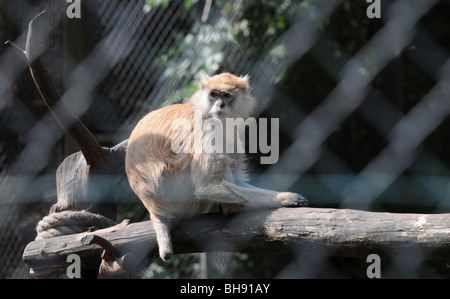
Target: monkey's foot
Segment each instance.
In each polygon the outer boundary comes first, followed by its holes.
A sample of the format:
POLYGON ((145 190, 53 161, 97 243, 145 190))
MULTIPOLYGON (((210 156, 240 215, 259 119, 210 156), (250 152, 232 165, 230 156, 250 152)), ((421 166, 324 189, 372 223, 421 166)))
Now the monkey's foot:
POLYGON ((168 261, 173 255, 172 249, 170 248, 163 248, 159 250, 160 258, 164 261, 168 261))
POLYGON ((308 201, 305 197, 301 195, 296 193, 286 192, 282 192, 278 194, 277 193, 276 199, 282 206, 287 207, 304 207, 308 206, 308 201))

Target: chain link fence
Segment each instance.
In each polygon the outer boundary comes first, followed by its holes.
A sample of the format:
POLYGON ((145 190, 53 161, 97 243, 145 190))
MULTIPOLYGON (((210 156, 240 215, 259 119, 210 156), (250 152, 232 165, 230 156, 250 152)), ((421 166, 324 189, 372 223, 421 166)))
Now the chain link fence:
MULTIPOLYGON (((393 212, 448 213, 450 209, 450 125, 448 117, 450 110, 450 32, 448 20, 450 1, 424 1, 302 0, 227 1, 213 0, 82 0, 76 1, 16 0, 0 0, 0 41, 10 40, 21 46, 25 45, 28 21, 45 9, 51 19, 49 69, 59 80, 60 89, 77 94, 77 102, 67 103, 104 146, 112 146, 126 139, 139 119, 151 110, 187 99, 196 90, 200 72, 214 74, 224 71, 250 76, 253 93, 259 100, 257 116, 280 119, 280 159, 275 165, 259 165, 258 154, 250 154, 253 184, 269 189, 288 190, 305 195, 313 207, 331 207, 393 212)), ((30 278, 21 257, 24 247, 35 238, 35 226, 56 200, 55 171, 62 160, 77 149, 66 136, 40 98, 25 63, 8 47, 0 46, 0 278, 30 278)), ((243 278, 366 277, 367 261, 358 259, 285 254, 206 253, 175 256, 168 264, 153 259, 140 276, 155 278, 243 278)), ((383 265, 382 277, 450 277, 450 269, 442 262, 392 260, 383 265)), ((146 211, 139 202, 129 200, 118 191, 119 217, 140 221, 146 219, 146 211)))

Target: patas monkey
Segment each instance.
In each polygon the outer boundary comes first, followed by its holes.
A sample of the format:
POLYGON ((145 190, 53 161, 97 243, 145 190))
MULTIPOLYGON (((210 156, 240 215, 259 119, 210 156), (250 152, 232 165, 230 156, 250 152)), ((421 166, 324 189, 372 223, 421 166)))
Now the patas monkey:
POLYGON ((307 200, 301 195, 289 192, 275 192, 254 187, 246 183, 245 159, 244 154, 208 153, 200 149, 205 132, 201 130, 186 132, 181 131, 173 124, 178 119, 187 119, 193 124, 195 113, 200 114, 203 120, 212 119, 223 121, 227 118, 249 118, 256 99, 250 95, 248 77, 239 77, 226 73, 210 77, 203 75, 198 91, 193 94, 188 103, 171 105, 149 113, 137 125, 130 136, 126 157, 126 171, 130 185, 148 210, 157 236, 160 257, 165 261, 173 255, 170 233, 171 220, 182 217, 188 217, 200 211, 205 204, 220 203, 225 211, 227 207, 239 205, 245 206, 290 207, 307 206, 307 200), (179 138, 179 134, 188 134, 191 143, 183 146, 189 146, 190 152, 175 153, 170 144, 179 138))

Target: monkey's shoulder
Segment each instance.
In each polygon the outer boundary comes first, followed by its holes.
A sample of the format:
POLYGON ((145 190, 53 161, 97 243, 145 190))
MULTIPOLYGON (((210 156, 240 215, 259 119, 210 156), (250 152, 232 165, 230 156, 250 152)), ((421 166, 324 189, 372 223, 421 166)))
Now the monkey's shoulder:
POLYGON ((190 103, 175 104, 163 107, 153 111, 146 115, 145 118, 151 121, 163 123, 163 122, 167 122, 171 123, 174 120, 182 118, 191 119, 193 118, 194 110, 193 104, 189 102, 190 103))
POLYGON ((156 133, 167 134, 172 131, 172 128, 175 121, 181 119, 187 119, 188 121, 192 121, 194 113, 193 106, 190 102, 185 104, 175 104, 160 108, 149 113, 141 119, 133 131, 132 135, 135 134, 140 134, 152 132, 156 133))

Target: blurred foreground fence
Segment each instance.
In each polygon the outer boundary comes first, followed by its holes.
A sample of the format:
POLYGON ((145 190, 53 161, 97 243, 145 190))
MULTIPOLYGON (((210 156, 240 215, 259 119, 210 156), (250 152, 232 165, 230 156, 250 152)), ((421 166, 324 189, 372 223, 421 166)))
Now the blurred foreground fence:
MULTIPOLYGON (((50 54, 44 62, 59 81, 57 85, 78 100, 67 104, 104 146, 111 146, 125 140, 136 122, 148 111, 186 99, 195 89, 201 71, 211 74, 223 71, 250 75, 254 93, 260 101, 258 116, 280 118, 280 160, 272 166, 258 165, 258 155, 251 155, 252 183, 269 189, 294 191, 306 195, 313 207, 331 207, 393 212, 448 213, 450 209, 450 136, 448 115, 450 111, 450 28, 448 24, 450 1, 378 1, 381 18, 367 18, 367 1, 188 1, 116 0, 62 1, 0 0, 0 41, 10 40, 21 46, 25 45, 28 22, 44 9, 51 17, 50 54)), ((39 96, 24 62, 10 48, 3 46, 0 53, 0 278, 30 277, 21 257, 23 249, 36 235, 34 228, 56 200, 55 171, 65 157, 77 150, 61 129, 39 96)), ((366 260, 299 254, 208 253, 176 256, 170 263, 153 262, 141 273, 145 277, 273 277, 286 278, 309 277, 366 277, 366 260)), ((393 259, 383 262, 382 277, 450 277, 450 270, 443 261, 393 259)), ((109 192, 111 202, 119 203, 119 219, 144 220, 146 214, 141 204, 118 183, 109 192)))

